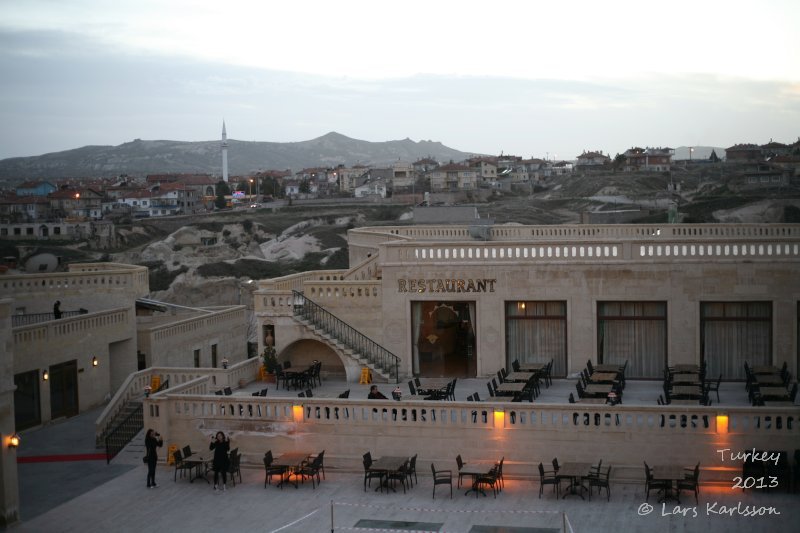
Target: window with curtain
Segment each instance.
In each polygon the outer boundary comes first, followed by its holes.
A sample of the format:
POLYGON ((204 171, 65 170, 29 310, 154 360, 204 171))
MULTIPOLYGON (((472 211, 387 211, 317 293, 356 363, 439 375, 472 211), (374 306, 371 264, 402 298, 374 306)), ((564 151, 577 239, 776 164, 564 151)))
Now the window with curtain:
POLYGON ((627 361, 626 377, 638 378, 658 378, 663 376, 663 369, 667 362, 667 302, 645 302, 609 301, 598 303, 598 362, 610 364, 614 363, 623 364, 627 361))
POLYGON ((506 365, 510 368, 511 362, 517 359, 522 363, 547 362, 553 360, 552 375, 557 376, 565 376, 567 372, 567 335, 566 302, 562 301, 508 301, 506 305, 506 365))
POLYGON ((745 379, 744 364, 745 360, 751 366, 772 364, 772 302, 701 302, 701 353, 706 365, 706 375, 715 377, 722 374, 723 379, 745 379))

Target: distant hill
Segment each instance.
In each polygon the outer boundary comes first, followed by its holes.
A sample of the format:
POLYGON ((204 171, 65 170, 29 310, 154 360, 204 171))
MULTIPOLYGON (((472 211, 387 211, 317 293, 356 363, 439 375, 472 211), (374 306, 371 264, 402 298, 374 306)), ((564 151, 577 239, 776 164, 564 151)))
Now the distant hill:
MULTIPOLYGON (((0 159, 0 179, 22 180, 27 179, 53 179, 65 177, 106 177, 124 174, 139 176, 160 173, 206 173, 221 175, 221 141, 186 142, 163 140, 136 140, 116 146, 90 146, 38 156, 0 159)), ((408 163, 428 156, 438 161, 461 160, 473 155, 444 146, 441 142, 403 140, 376 142, 353 139, 332 131, 321 137, 307 141, 287 143, 237 141, 229 139, 228 156, 229 174, 242 175, 261 169, 298 170, 309 167, 331 167, 339 164, 352 165, 356 164, 381 165, 400 160, 408 163)))

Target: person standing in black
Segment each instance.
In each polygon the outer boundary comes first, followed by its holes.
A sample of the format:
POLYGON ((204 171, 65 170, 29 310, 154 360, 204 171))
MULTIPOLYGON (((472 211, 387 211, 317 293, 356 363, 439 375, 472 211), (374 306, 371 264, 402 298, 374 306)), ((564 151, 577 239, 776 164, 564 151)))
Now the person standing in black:
POLYGON ((60 308, 61 303, 59 299, 54 303, 53 308, 54 319, 60 319, 62 315, 60 308))
POLYGON ((220 472, 222 475, 222 490, 226 491, 226 476, 229 464, 228 454, 230 449, 230 442, 222 431, 218 431, 210 444, 209 449, 214 451, 214 455, 212 465, 214 472, 214 490, 217 490, 218 479, 220 472))
POLYGON ((163 445, 163 441, 159 433, 157 433, 152 429, 148 429, 145 439, 146 456, 145 457, 148 469, 147 480, 147 488, 155 488, 158 486, 155 481, 155 475, 157 460, 157 447, 161 447, 163 445))

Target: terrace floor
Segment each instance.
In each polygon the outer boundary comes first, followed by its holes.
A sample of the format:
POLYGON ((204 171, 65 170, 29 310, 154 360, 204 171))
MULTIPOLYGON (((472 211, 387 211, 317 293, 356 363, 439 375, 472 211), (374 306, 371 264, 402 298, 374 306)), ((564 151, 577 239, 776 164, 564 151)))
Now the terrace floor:
MULTIPOLYGON (((505 489, 496 498, 467 496, 455 487, 452 501, 447 486, 438 486, 435 501, 431 497, 432 484, 428 463, 418 464, 419 483, 406 494, 363 491, 362 473, 327 468, 327 479, 314 491, 309 483, 281 490, 273 486, 264 487, 263 467, 244 465, 242 483, 219 492, 201 480, 173 482, 173 468, 161 464, 157 471, 158 489, 145 488, 146 466, 142 464, 142 434, 107 466, 104 460, 74 460, 65 456, 93 452, 94 422, 99 409, 47 426, 25 431, 19 457, 52 456, 55 461, 19 464, 22 522, 8 530, 20 532, 137 531, 143 530, 204 532, 218 530, 288 532, 367 531, 513 532, 562 532, 565 518, 574 532, 616 531, 728 533, 742 531, 792 531, 800 521, 800 495, 783 492, 742 491, 719 485, 703 485, 697 506, 691 494, 685 494, 679 507, 675 502, 661 506, 653 493, 646 503, 641 483, 612 482, 610 502, 595 493, 591 501, 573 497, 558 500, 547 487, 542 500, 538 498, 539 483, 537 477, 507 480, 505 489), (772 514, 761 516, 746 516, 748 507, 772 514), (725 506, 730 514, 718 514, 725 506)), ((661 382, 628 380, 623 404, 655 406, 661 382)), ((314 397, 334 397, 349 388, 351 398, 365 399, 370 386, 329 380, 314 389, 314 397)), ((576 380, 555 380, 552 387, 544 389, 536 404, 565 404, 576 380)), ((748 406, 744 383, 723 383, 720 391, 721 405, 748 406)), ((486 391, 486 379, 457 380, 456 400, 464 400, 468 394, 486 391)), ((247 395, 267 385, 270 397, 296 397, 297 391, 276 390, 275 385, 253 382, 233 395, 247 395)), ((389 397, 395 385, 379 384, 380 390, 389 397)), ((454 464, 436 464, 438 469, 455 468, 454 464)), ((408 395, 407 383, 400 387, 408 395)))

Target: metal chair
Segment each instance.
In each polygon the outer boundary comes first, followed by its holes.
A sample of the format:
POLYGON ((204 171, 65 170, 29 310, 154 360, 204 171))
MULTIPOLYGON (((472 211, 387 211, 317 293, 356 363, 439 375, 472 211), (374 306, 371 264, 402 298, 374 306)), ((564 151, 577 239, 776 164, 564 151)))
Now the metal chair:
POLYGON ((559 481, 555 474, 556 473, 546 472, 544 468, 543 463, 540 462, 538 466, 539 473, 540 477, 540 483, 539 498, 541 499, 545 485, 553 485, 554 492, 556 492, 558 497, 560 494, 560 488, 559 481))
POLYGON ((452 470, 443 470, 437 471, 435 468, 433 463, 431 463, 431 469, 433 477, 433 499, 435 499, 435 494, 436 486, 440 484, 448 484, 450 487, 450 498, 452 499, 453 490, 452 489, 452 470))
POLYGON ((265 481, 264 486, 266 489, 267 483, 271 484, 271 476, 276 475, 282 477, 285 472, 285 467, 281 466, 273 466, 274 459, 271 450, 265 453, 263 460, 265 469, 265 481))

